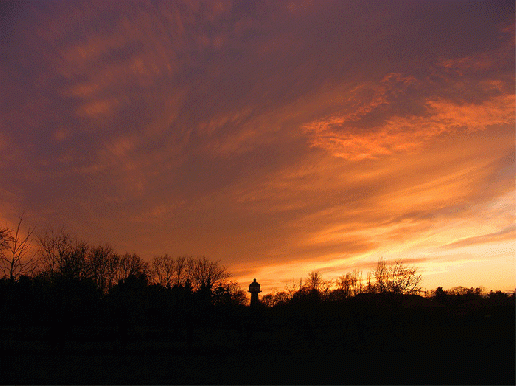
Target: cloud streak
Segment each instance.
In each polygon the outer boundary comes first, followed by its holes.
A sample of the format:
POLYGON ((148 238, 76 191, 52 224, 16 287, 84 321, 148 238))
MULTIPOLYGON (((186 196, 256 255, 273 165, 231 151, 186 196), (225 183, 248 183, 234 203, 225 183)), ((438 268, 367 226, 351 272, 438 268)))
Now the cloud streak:
POLYGON ((97 1, 27 3, 19 6, 1 43, 0 74, 4 91, 0 96, 0 165, 2 218, 11 223, 23 210, 39 226, 64 226, 92 242, 112 242, 117 249, 139 252, 148 260, 158 253, 203 255, 224 262, 244 281, 259 275, 277 275, 277 284, 305 274, 321 265, 328 275, 338 276, 348 265, 369 267, 380 255, 389 253, 431 264, 450 251, 450 260, 479 261, 467 243, 495 248, 513 239, 514 200, 506 199, 514 187, 514 6, 504 2, 493 4, 415 2, 319 2, 136 1, 125 4, 97 1))

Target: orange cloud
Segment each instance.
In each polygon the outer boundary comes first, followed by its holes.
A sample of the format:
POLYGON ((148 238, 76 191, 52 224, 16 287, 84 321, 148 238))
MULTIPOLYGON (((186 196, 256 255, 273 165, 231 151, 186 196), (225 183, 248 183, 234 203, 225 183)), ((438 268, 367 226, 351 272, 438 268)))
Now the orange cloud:
MULTIPOLYGON (((397 73, 383 79, 374 92, 374 97, 366 101, 353 100, 357 93, 357 88, 350 92, 352 96, 348 100, 354 103, 346 108, 352 111, 344 115, 337 115, 310 122, 302 127, 303 132, 308 135, 311 146, 325 149, 335 156, 353 160, 378 157, 402 151, 413 150, 421 146, 429 140, 443 133, 453 133, 465 129, 469 131, 483 130, 493 125, 514 124, 514 112, 515 98, 514 94, 503 94, 490 97, 478 103, 470 103, 439 98, 434 100, 430 99, 421 102, 425 113, 418 115, 387 115, 380 124, 374 124, 366 129, 356 125, 369 122, 369 116, 383 107, 387 110, 407 101, 394 99, 405 93, 406 86, 417 84, 422 88, 421 83, 416 82, 413 78, 403 78, 397 73), (390 84, 392 78, 396 79, 390 84)), ((493 82, 489 82, 484 86, 489 89, 498 86, 493 82)))
POLYGON ((481 244, 494 243, 498 243, 502 241, 514 241, 516 238, 516 226, 514 224, 500 231, 494 232, 488 234, 470 237, 456 241, 452 243, 445 246, 447 248, 454 248, 473 245, 481 244))
POLYGON ((6 92, 0 95, 0 173, 2 180, 0 207, 12 215, 19 208, 34 207, 35 220, 72 227, 82 237, 140 253, 147 259, 159 253, 205 255, 237 270, 244 281, 254 276, 269 285, 304 276, 311 269, 323 269, 326 275, 337 276, 351 267, 372 267, 379 256, 416 262, 448 261, 451 265, 468 260, 481 261, 480 251, 499 262, 513 237, 514 203, 506 197, 514 191, 514 32, 499 21, 505 17, 464 12, 461 4, 430 6, 416 1, 410 8, 384 1, 368 7, 350 2, 258 2, 130 2, 129 6, 111 1, 30 3, 15 26, 10 45, 1 42, 0 72, 6 92), (421 20, 435 28, 421 28, 421 20), (457 27, 457 17, 465 20, 457 27))

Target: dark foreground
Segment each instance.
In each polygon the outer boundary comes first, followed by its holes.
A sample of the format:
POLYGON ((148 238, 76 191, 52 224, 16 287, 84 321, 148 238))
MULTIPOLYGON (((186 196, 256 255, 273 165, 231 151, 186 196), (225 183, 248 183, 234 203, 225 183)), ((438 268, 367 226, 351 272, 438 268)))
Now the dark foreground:
POLYGON ((502 307, 478 310, 434 308, 406 308, 390 311, 368 307, 342 307, 327 304, 309 315, 302 309, 262 309, 247 316, 253 320, 242 328, 195 328, 190 336, 186 329, 172 330, 132 327, 124 340, 107 338, 101 331, 76 328, 60 341, 46 339, 45 330, 27 327, 23 332, 3 329, 1 372, 2 384, 511 384, 515 384, 514 307, 502 307))

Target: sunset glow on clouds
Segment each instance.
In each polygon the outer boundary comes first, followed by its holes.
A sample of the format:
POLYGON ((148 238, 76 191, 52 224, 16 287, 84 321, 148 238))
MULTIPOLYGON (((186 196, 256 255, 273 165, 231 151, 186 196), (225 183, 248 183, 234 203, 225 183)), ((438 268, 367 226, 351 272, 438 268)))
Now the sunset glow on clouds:
POLYGON ((516 287, 515 257, 514 2, 352 1, 241 2, 237 1, 148 1, 66 1, 1 3, 0 78, 0 222, 11 226, 23 212, 27 222, 39 229, 62 227, 93 243, 109 242, 119 251, 137 252, 148 260, 159 254, 204 256, 225 264, 243 286, 256 277, 266 293, 318 269, 329 280, 357 268, 367 272, 382 255, 388 260, 403 259, 421 268, 424 287, 478 286, 509 291, 516 287))

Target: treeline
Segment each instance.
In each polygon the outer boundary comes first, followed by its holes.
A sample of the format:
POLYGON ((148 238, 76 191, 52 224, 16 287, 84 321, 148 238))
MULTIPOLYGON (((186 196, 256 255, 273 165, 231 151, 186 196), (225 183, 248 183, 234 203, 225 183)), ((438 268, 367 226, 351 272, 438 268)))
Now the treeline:
POLYGON ((310 298, 314 300, 325 301, 339 301, 362 294, 377 294, 388 293, 400 295, 409 295, 419 294, 422 289, 418 286, 422 277, 417 272, 417 268, 407 266, 401 261, 397 261, 389 265, 385 260, 380 259, 375 269, 367 273, 366 279, 361 271, 355 270, 339 277, 336 281, 325 280, 317 270, 309 273, 307 278, 301 280, 298 286, 293 286, 283 291, 265 295, 262 300, 263 304, 271 307, 278 305, 310 298))
POLYGON ((407 266, 401 261, 396 261, 389 265, 384 260, 380 258, 375 269, 367 273, 365 279, 362 272, 358 270, 343 275, 334 281, 326 280, 316 271, 310 272, 305 279, 300 280, 299 285, 293 285, 282 291, 264 295, 262 299, 262 304, 269 307, 279 306, 303 301, 322 302, 337 302, 356 297, 363 297, 374 295, 389 295, 400 298, 414 297, 430 299, 434 304, 447 305, 455 305, 467 303, 473 301, 481 301, 485 303, 509 303, 514 301, 514 293, 509 294, 501 291, 488 291, 482 287, 468 287, 457 286, 445 291, 441 286, 431 291, 422 291, 418 285, 421 280, 421 275, 417 274, 417 268, 407 266))
POLYGON ((388 263, 382 260, 365 277, 358 269, 330 282, 315 271, 285 291, 263 295, 257 307, 249 307, 246 294, 234 281, 225 267, 204 257, 171 257, 163 254, 146 263, 136 254, 118 254, 109 245, 91 245, 62 232, 44 234, 34 238, 30 229, 21 236, 20 223, 17 228, 0 230, 0 351, 7 360, 1 363, 6 383, 54 383, 233 384, 332 384, 465 383, 514 384, 514 294, 459 287, 446 291, 439 287, 424 297, 420 296, 420 276, 415 268, 400 262, 388 263), (119 357, 132 361, 130 366, 124 366, 119 357), (87 367, 95 357, 95 372, 87 367), (31 357, 31 366, 25 366, 28 353, 31 357))
MULTIPOLYGON (((81 282, 81 286, 88 286, 95 290, 101 297, 107 295, 115 288, 127 282, 138 282, 146 286, 153 286, 168 290, 180 288, 187 292, 202 294, 217 304, 222 296, 224 301, 245 306, 248 301, 245 292, 234 282, 230 280, 230 274, 226 268, 203 257, 182 256, 174 258, 167 255, 157 256, 150 262, 143 261, 141 257, 133 253, 118 254, 108 245, 91 245, 64 232, 47 232, 34 238, 33 228, 21 233, 22 218, 15 229, 0 229, 0 276, 4 284, 9 280, 12 284, 21 280, 25 282, 29 280, 50 284, 65 281, 81 282)), ((421 276, 415 267, 410 267, 399 261, 389 264, 381 258, 376 267, 365 275, 359 269, 347 273, 334 281, 324 280, 318 271, 310 272, 307 278, 282 291, 264 295, 261 300, 261 304, 270 307, 308 299, 320 301, 338 301, 365 294, 421 295, 420 284, 421 276)), ((483 298, 508 299, 509 295, 499 292, 487 294, 484 288, 472 288, 456 287, 446 291, 440 287, 435 290, 425 294, 444 304, 456 303, 466 299, 483 298)))
POLYGON ((225 267, 204 257, 194 257, 188 256, 173 258, 167 255, 157 256, 149 264, 136 254, 118 254, 108 245, 91 245, 62 232, 57 233, 49 232, 32 240, 32 231, 27 232, 24 237, 20 237, 20 223, 15 230, 5 229, 0 232, 0 257, 2 272, 0 279, 0 322, 2 334, 6 334, 9 328, 19 331, 39 331, 33 338, 37 339, 44 338, 58 345, 68 340, 79 331, 91 331, 89 337, 112 340, 124 345, 137 328, 158 329, 163 337, 173 335, 184 340, 193 341, 193 329, 218 326, 224 322, 223 315, 238 314, 247 303, 246 295, 235 282, 231 281, 229 273, 225 267))
POLYGON ((225 267, 216 262, 211 262, 204 257, 196 258, 189 256, 174 258, 167 255, 157 256, 149 264, 136 254, 118 254, 108 245, 91 245, 64 232, 57 232, 50 231, 35 238, 31 228, 22 237, 20 229, 21 219, 16 229, 0 229, 0 277, 14 281, 22 277, 29 277, 48 280, 65 279, 89 281, 100 293, 107 293, 116 285, 132 277, 144 281, 149 284, 157 284, 169 288, 176 286, 190 288, 193 292, 210 290, 218 286, 230 287, 236 296, 235 284, 228 281, 230 275, 225 267))

